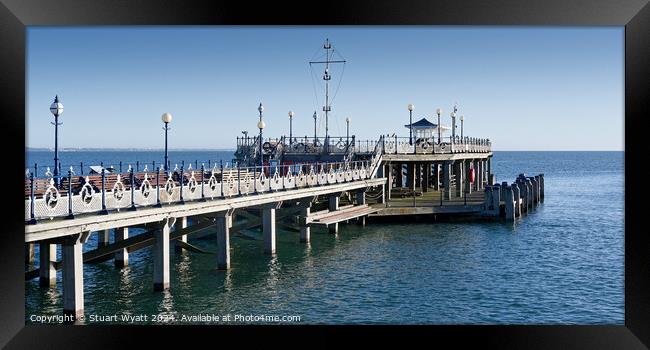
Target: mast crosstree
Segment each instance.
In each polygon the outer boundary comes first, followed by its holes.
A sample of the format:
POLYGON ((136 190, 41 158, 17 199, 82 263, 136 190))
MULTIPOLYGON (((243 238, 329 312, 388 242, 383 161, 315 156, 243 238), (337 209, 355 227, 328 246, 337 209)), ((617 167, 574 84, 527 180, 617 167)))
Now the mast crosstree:
POLYGON ((325 61, 309 61, 310 66, 313 64, 324 64, 325 68, 323 78, 325 82, 325 106, 323 106, 323 110, 325 113, 325 147, 329 143, 328 122, 328 114, 331 110, 331 106, 329 103, 329 82, 331 79, 331 75, 329 72, 329 68, 330 64, 339 63, 345 64, 347 62, 344 60, 331 60, 334 51, 331 44, 327 38, 322 48, 326 50, 326 57, 325 61))

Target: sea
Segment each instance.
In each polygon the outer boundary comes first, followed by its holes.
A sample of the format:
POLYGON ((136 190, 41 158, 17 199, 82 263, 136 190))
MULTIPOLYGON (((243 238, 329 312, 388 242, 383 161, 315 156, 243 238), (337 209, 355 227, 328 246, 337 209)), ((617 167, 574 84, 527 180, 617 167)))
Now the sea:
MULTIPOLYGON (((529 214, 513 222, 459 221, 437 222, 414 221, 408 218, 380 223, 369 219, 367 225, 341 224, 337 236, 321 228, 312 228, 311 244, 299 244, 299 233, 277 226, 277 255, 264 255, 261 231, 254 229, 231 234, 231 270, 216 271, 216 240, 209 230, 200 238, 189 237, 189 242, 209 253, 172 252, 170 290, 154 293, 151 248, 145 248, 130 254, 128 268, 116 269, 111 261, 84 265, 85 324, 461 324, 466 325, 557 324, 624 325, 624 152, 561 152, 495 151, 492 165, 497 181, 513 181, 521 172, 528 175, 545 174, 545 201, 529 214)), ((65 172, 72 166, 104 165, 118 167, 121 160, 124 171, 137 160, 151 168, 163 158, 160 151, 63 151, 60 156, 65 172)), ((61 276, 59 270, 56 288, 41 288, 37 278, 25 282, 25 324, 51 323, 63 310, 61 276)), ((183 162, 191 167, 232 161, 233 151, 171 151, 171 166, 183 162)), ((51 151, 26 151, 26 167, 33 169, 36 162, 41 176, 54 157, 51 151)), ((96 249, 98 236, 93 234, 83 251, 96 249)), ((38 268, 38 246, 35 262, 25 269, 38 268)))

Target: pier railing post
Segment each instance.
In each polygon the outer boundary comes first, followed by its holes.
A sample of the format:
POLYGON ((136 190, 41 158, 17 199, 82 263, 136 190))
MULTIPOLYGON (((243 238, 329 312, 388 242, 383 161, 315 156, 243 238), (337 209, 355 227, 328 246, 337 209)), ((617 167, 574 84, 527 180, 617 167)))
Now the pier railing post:
POLYGON ((179 177, 180 187, 179 195, 180 199, 179 204, 184 204, 183 192, 184 180, 184 160, 183 163, 181 165, 179 177))
POLYGON ((129 164, 129 172, 131 196, 131 207, 128 209, 131 211, 135 211, 136 209, 134 198, 135 184, 135 178, 133 169, 129 164))
POLYGON ((224 173, 223 160, 220 160, 220 167, 221 175, 220 173, 221 181, 221 196, 219 196, 223 199, 225 198, 224 189, 224 184, 225 180, 224 173))
POLYGON ((101 202, 102 210, 98 213, 101 215, 107 215, 108 213, 106 205, 105 190, 105 175, 106 171, 103 165, 103 162, 101 162, 101 202))
POLYGON ((160 167, 157 167, 156 170, 156 196, 157 202, 155 206, 156 207, 162 207, 160 199, 160 167))
POLYGON ((68 172, 68 215, 65 219, 74 219, 73 210, 72 186, 72 172, 71 168, 68 172))
POLYGON ((241 163, 237 162, 237 176, 238 180, 237 185, 238 195, 242 196, 241 189, 241 179, 240 168, 240 164, 241 163))
POLYGON ((201 170, 201 200, 203 201, 207 200, 205 199, 204 188, 204 180, 205 168, 204 163, 202 163, 201 170))

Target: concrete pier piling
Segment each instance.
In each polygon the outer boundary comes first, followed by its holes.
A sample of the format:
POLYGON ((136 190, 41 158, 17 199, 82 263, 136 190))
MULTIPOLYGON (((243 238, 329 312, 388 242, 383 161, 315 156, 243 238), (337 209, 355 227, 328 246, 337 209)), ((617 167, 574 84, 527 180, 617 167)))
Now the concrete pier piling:
POLYGON ((52 244, 41 242, 39 246, 39 263, 40 285, 43 287, 52 287, 56 285, 56 270, 55 266, 57 249, 56 248, 56 244, 52 244))
POLYGON ((456 196, 460 198, 463 198, 464 194, 464 185, 465 183, 463 169, 464 171, 463 163, 459 161, 455 161, 457 162, 454 162, 454 167, 456 179, 456 196))
POLYGON ((514 221, 516 215, 515 212, 515 201, 513 189, 514 185, 512 186, 504 185, 506 186, 502 186, 505 195, 504 199, 505 209, 505 216, 506 220, 514 221))
POLYGON ((451 183, 451 163, 446 161, 442 163, 443 191, 443 195, 444 199, 448 200, 451 199, 452 194, 451 183))
POLYGON ((436 191, 440 190, 440 179, 439 164, 437 163, 435 163, 432 165, 433 169, 433 189, 436 191))
POLYGON ((270 255, 275 254, 276 250, 276 215, 276 211, 275 207, 272 208, 268 207, 262 210, 262 225, 263 233, 264 249, 264 253, 270 255))
POLYGON ((106 229, 97 232, 98 236, 98 240, 97 247, 100 248, 107 246, 110 242, 110 229, 106 229))
POLYGON ((483 213, 485 216, 498 217, 500 214, 500 186, 486 186, 484 189, 485 196, 484 199, 484 204, 483 213))
POLYGON ((216 217, 217 241, 217 268, 220 270, 228 270, 230 267, 230 247, 229 234, 228 215, 221 215, 216 217))
MULTIPOLYGON (((177 220, 175 227, 174 225, 175 230, 179 228, 183 229, 188 227, 188 218, 186 217, 182 217, 177 220)), ((184 250, 183 249, 178 242, 182 242, 187 243, 187 235, 181 235, 177 240, 176 244, 174 245, 175 251, 176 252, 181 252, 184 250)))
MULTIPOLYGON (((307 222, 303 222, 301 223, 300 232, 300 242, 303 243, 310 243, 310 224, 306 223, 307 222)), ((311 210, 310 206, 308 206, 301 210, 301 214, 302 220, 306 221, 306 220, 310 215, 311 210)))
POLYGON ((26 243, 25 246, 25 263, 27 264, 31 264, 34 262, 35 256, 35 244, 33 243, 26 243))
POLYGON ((83 279, 83 252, 80 234, 66 238, 62 246, 62 255, 63 269, 62 273, 63 291, 63 303, 64 315, 69 315, 73 316, 75 320, 83 316, 84 310, 83 279))
POLYGON ((472 192, 472 185, 470 181, 470 177, 469 175, 471 171, 471 161, 463 161, 464 170, 465 178, 464 176, 464 181, 465 183, 464 188, 467 194, 471 194, 472 192))
POLYGON ((530 179, 526 179, 526 206, 528 206, 528 210, 532 210, 533 208, 533 185, 531 181, 530 183, 530 179))
POLYGON ((387 169, 387 181, 385 186, 387 187, 386 194, 386 198, 389 202, 391 199, 391 194, 393 186, 393 166, 390 162, 386 165, 387 169))
POLYGON ((522 215, 521 210, 521 199, 520 194, 519 183, 516 182, 511 185, 511 189, 513 194, 514 206, 514 213, 515 217, 519 217, 522 215))
POLYGON ((169 238, 170 234, 170 230, 176 220, 175 218, 168 218, 163 221, 164 223, 161 229, 155 231, 154 234, 153 257, 154 269, 153 273, 154 277, 154 291, 160 291, 165 290, 169 288, 170 276, 170 242, 169 238))
MULTIPOLYGON (((365 189, 363 189, 356 192, 356 205, 365 205, 366 203, 366 193, 365 189)), ((366 218, 367 217, 363 216, 358 218, 358 223, 363 226, 365 226, 366 222, 366 218)))
POLYGON ((544 174, 539 174, 540 184, 540 202, 544 202, 544 174))
MULTIPOLYGON (((127 248, 123 248, 115 253, 114 263, 117 268, 122 268, 128 266, 128 258, 129 254, 127 248)), ((115 229, 115 241, 118 242, 122 241, 128 238, 129 227, 123 227, 115 229)))
MULTIPOLYGON (((328 209, 330 212, 339 210, 339 195, 337 192, 336 194, 330 195, 328 198, 328 209)), ((338 223, 334 223, 329 225, 328 224, 328 229, 329 233, 336 234, 338 233, 338 223)))

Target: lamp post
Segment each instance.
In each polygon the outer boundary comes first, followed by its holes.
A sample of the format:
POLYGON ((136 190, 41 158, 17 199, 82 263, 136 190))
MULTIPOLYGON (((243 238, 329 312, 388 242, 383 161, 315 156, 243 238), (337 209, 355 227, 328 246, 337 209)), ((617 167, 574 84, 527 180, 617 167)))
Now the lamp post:
POLYGON ((409 144, 412 144, 412 112, 414 109, 414 105, 409 103, 407 107, 409 111, 409 122, 410 120, 409 129, 409 144))
POLYGON ((58 144, 58 126, 63 124, 58 122, 58 118, 63 112, 64 106, 58 101, 58 95, 56 95, 54 101, 50 107, 50 112, 54 115, 55 121, 52 123, 55 127, 55 136, 54 159, 54 177, 56 180, 57 184, 59 184, 59 180, 58 177, 59 173, 58 144))
POLYGON ((461 128, 461 143, 463 139, 463 127, 464 119, 464 115, 462 115, 460 116, 461 128))
POLYGON ((172 115, 168 113, 164 113, 161 118, 164 124, 163 129, 164 131, 165 129, 165 143, 164 164, 164 170, 168 172, 168 130, 170 129, 168 125, 172 120, 172 115))
POLYGON ((441 132, 440 117, 442 112, 443 112, 441 108, 437 108, 436 111, 438 118, 438 123, 437 127, 438 131, 438 144, 442 143, 441 142, 441 132))
POLYGON ((316 130, 317 114, 315 110, 313 115, 314 123, 314 145, 316 145, 317 141, 317 134, 316 130))
POLYGON ((454 111, 453 113, 452 111, 450 115, 452 119, 452 143, 455 142, 455 138, 456 120, 456 112, 454 111))
POLYGON ((294 114, 294 112, 293 111, 289 111, 288 114, 290 121, 290 134, 289 143, 291 146, 292 142, 292 121, 294 114))
POLYGON ((259 117, 259 121, 257 125, 260 131, 259 136, 259 148, 260 162, 260 166, 263 167, 263 152, 262 154, 263 148, 262 149, 263 140, 263 129, 265 128, 265 124, 263 120, 262 119, 262 113, 264 109, 264 108, 261 102, 260 103, 258 107, 259 117))
POLYGON ((346 117, 345 122, 346 120, 346 141, 349 146, 349 126, 351 119, 350 117, 346 117))

